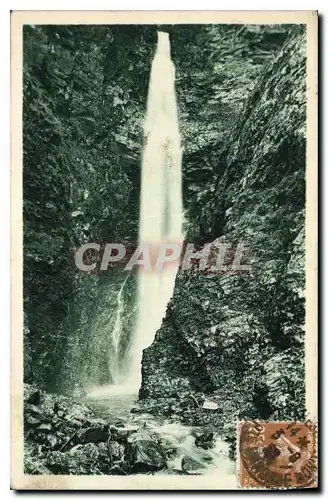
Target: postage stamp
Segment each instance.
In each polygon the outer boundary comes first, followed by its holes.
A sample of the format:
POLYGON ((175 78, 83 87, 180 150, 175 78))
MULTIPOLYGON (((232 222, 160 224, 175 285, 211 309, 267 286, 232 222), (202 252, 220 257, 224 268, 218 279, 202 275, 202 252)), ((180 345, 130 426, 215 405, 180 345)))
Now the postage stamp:
POLYGON ((243 421, 238 423, 238 447, 237 451, 239 460, 238 467, 239 484, 243 488, 247 487, 282 488, 314 488, 317 484, 317 459, 316 436, 316 426, 312 421, 300 422, 275 422, 243 421))

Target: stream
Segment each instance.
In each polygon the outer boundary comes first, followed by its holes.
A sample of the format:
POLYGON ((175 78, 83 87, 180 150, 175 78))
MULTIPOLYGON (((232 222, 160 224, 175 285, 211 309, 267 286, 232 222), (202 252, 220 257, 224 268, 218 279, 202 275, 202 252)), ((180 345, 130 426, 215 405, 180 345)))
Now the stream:
MULTIPOLYGON (((195 437, 203 433, 205 428, 184 425, 164 417, 155 416, 145 413, 131 413, 131 408, 136 406, 138 394, 123 386, 105 386, 90 390, 84 400, 93 410, 97 417, 122 425, 129 429, 137 429, 144 426, 150 431, 157 434, 161 442, 165 442, 165 449, 172 449, 172 458, 168 457, 167 465, 171 473, 182 474, 181 462, 183 457, 188 457, 200 465, 188 474, 213 475, 217 481, 222 477, 225 483, 229 481, 233 486, 236 480, 235 469, 235 464, 228 456, 228 445, 220 438, 215 438, 213 448, 207 450, 195 445, 195 437)), ((156 474, 167 474, 167 471, 161 471, 156 474)))

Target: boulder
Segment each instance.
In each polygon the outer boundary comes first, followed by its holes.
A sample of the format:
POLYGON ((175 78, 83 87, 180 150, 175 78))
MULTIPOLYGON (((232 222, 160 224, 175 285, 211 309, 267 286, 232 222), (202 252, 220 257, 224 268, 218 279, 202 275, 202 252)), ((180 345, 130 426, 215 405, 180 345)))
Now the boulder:
POLYGON ((71 449, 68 453, 70 455, 80 459, 81 458, 88 461, 92 462, 97 460, 99 456, 99 451, 97 446, 93 443, 88 443, 85 445, 78 445, 71 449))
POLYGON ((122 444, 126 445, 127 442, 129 437, 130 436, 135 433, 136 433, 138 429, 136 428, 129 428, 117 427, 117 425, 111 425, 110 428, 110 432, 113 439, 114 440, 122 444))
POLYGON ((84 420, 85 424, 89 427, 95 427, 104 426, 108 425, 108 421, 107 423, 104 419, 98 418, 84 418, 84 420))
POLYGON ((80 428, 83 427, 84 423, 80 420, 73 418, 74 419, 70 420, 70 425, 76 428, 80 428))
POLYGON ((27 384, 25 384, 24 387, 24 399, 25 403, 28 403, 34 405, 40 405, 42 401, 42 396, 40 390, 39 390, 34 387, 27 384))
POLYGON ((196 437, 195 441, 195 445, 199 447, 201 447, 206 450, 213 448, 214 444, 214 436, 213 432, 206 432, 196 437))
POLYGON ((49 452, 46 459, 46 465, 54 474, 88 474, 99 473, 98 464, 99 452, 97 446, 93 443, 89 443, 85 445, 78 445, 73 448, 67 453, 58 451, 49 452))
POLYGON ((36 432, 46 433, 50 433, 52 431, 52 427, 50 423, 43 423, 36 428, 36 432))
POLYGON ((110 441, 109 440, 107 450, 108 448, 108 454, 111 462, 113 463, 118 462, 122 462, 124 459, 125 449, 123 445, 115 441, 110 441))
POLYGON ((98 451, 99 449, 99 454, 102 456, 108 456, 108 448, 107 443, 103 442, 99 442, 97 445, 98 451))
POLYGON ((134 406, 130 409, 130 413, 136 414, 141 413, 144 411, 143 408, 142 408, 138 406, 134 406))
POLYGON ((88 428, 77 430, 77 439, 81 444, 92 443, 96 443, 100 442, 105 441, 109 438, 110 434, 109 427, 108 425, 101 425, 97 426, 89 427, 88 428))
POLYGON ((26 403, 25 402, 24 409, 25 414, 30 414, 36 416, 36 417, 41 416, 43 417, 43 413, 40 407, 32 404, 26 403))
POLYGON ((52 473, 45 465, 38 455, 37 451, 34 445, 28 442, 24 442, 24 474, 44 474, 48 475, 52 473))
POLYGON ((46 439, 51 449, 55 449, 58 445, 59 443, 58 438, 54 435, 50 434, 46 436, 46 439))
POLYGON ((182 459, 181 466, 182 470, 188 473, 189 474, 198 474, 202 473, 205 468, 203 464, 192 458, 185 455, 182 459))
POLYGON ((47 455, 45 459, 45 463, 48 469, 54 474, 65 474, 69 473, 69 457, 68 453, 63 453, 59 451, 52 451, 47 454, 47 455))
POLYGON ((108 447, 106 442, 101 442, 96 445, 98 449, 99 455, 97 462, 100 471, 105 474, 107 475, 110 468, 113 464, 110 456, 108 451, 108 447))
POLYGON ((160 470, 166 467, 166 459, 165 452, 158 440, 155 434, 147 432, 147 431, 143 429, 130 435, 128 439, 127 450, 127 460, 132 472, 146 472, 160 470))
POLYGON ((25 421, 25 424, 27 428, 35 428, 39 426, 42 422, 42 420, 41 416, 36 417, 36 416, 31 415, 27 417, 25 421))
POLYGON ((93 420, 93 413, 91 409, 86 404, 78 403, 69 398, 65 396, 56 395, 52 394, 45 394, 45 400, 43 405, 43 409, 53 416, 54 413, 58 415, 59 418, 67 420, 72 420, 89 421, 93 420))

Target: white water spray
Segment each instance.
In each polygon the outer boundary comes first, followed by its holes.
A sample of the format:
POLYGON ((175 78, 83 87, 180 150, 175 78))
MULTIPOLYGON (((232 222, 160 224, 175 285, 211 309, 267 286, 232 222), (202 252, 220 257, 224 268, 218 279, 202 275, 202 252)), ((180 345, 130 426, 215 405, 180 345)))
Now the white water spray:
POLYGON ((109 364, 109 368, 112 378, 112 379, 115 384, 120 382, 120 343, 123 330, 123 323, 122 318, 124 311, 124 301, 123 294, 126 283, 130 275, 128 274, 123 283, 121 287, 117 296, 117 304, 115 320, 111 336, 112 344, 110 354, 109 364))
MULTIPOLYGON (((170 49, 169 34, 159 31, 157 49, 152 64, 148 95, 147 110, 144 128, 145 141, 142 164, 139 241, 146 243, 156 250, 165 241, 177 244, 182 244, 182 219, 183 215, 182 198, 181 165, 181 150, 176 97, 174 85, 175 75, 175 69, 170 57, 170 49)), ((139 388, 141 383, 141 365, 142 351, 151 344, 160 326, 173 291, 175 278, 179 265, 178 261, 164 268, 162 272, 146 272, 140 269, 138 288, 138 305, 139 311, 133 346, 130 380, 134 388, 139 388)))
MULTIPOLYGON (((156 252, 162 242, 168 242, 182 245, 182 222, 183 216, 181 166, 181 149, 174 81, 175 77, 175 69, 170 57, 170 45, 168 33, 158 32, 158 40, 157 49, 152 63, 144 128, 145 141, 142 162, 139 237, 139 243, 145 243, 156 252)), ((147 272, 140 270, 138 280, 138 317, 131 348, 130 365, 126 379, 122 381, 120 374, 119 359, 119 347, 122 330, 122 316, 124 312, 123 292, 126 280, 118 293, 116 317, 112 334, 112 350, 110 361, 110 369, 114 385, 98 388, 89 388, 89 396, 105 397, 115 394, 135 394, 141 386, 141 369, 142 351, 152 343, 165 315, 167 305, 173 293, 175 279, 179 265, 178 260, 165 267, 161 272, 157 271, 147 272)))

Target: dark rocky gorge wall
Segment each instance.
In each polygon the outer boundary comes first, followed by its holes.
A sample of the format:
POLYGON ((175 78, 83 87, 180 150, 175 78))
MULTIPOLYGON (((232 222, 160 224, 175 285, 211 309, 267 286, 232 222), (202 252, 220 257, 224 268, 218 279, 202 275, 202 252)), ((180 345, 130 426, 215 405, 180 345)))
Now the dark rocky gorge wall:
MULTIPOLYGON (((145 407, 155 414, 178 415, 183 422, 198 424, 205 422, 223 430, 229 440, 229 429, 235 427, 235 418, 298 419, 304 418, 304 363, 303 338, 304 316, 304 217, 305 195, 305 39, 301 29, 294 31, 257 80, 236 122, 225 149, 217 158, 218 164, 211 165, 209 148, 197 154, 199 180, 204 171, 204 184, 199 183, 197 189, 200 201, 197 213, 195 207, 197 200, 190 205, 201 230, 198 234, 199 240, 247 244, 251 270, 249 275, 206 275, 194 267, 189 271, 179 271, 173 297, 168 306, 166 316, 153 344, 144 351, 142 363, 142 383, 140 397, 145 407), (219 409, 212 417, 203 417, 197 409, 205 399, 216 402, 219 409), (208 168, 217 168, 215 181, 208 182, 208 168)), ((184 161, 188 169, 188 154, 184 161)))
MULTIPOLYGON (((207 276, 195 270, 178 273, 174 294, 152 346, 143 352, 141 404, 153 413, 172 415, 181 420, 203 423, 197 407, 207 398, 217 402, 220 411, 206 417, 211 425, 234 425, 234 417, 301 418, 304 412, 303 349, 304 300, 302 294, 304 283, 305 56, 305 37, 301 26, 184 25, 164 28, 170 31, 172 58, 176 67, 176 85, 183 150, 183 187, 186 240, 198 243, 221 241, 248 244, 252 270, 250 276, 207 276)), ((103 384, 112 381, 109 368, 110 334, 114 319, 117 294, 125 277, 114 269, 103 275, 77 273, 73 264, 74 248, 88 241, 134 243, 138 236, 140 165, 143 141, 142 127, 145 111, 150 66, 156 41, 154 26, 35 26, 24 27, 24 336, 25 380, 47 390, 71 393, 76 385, 103 384)), ((125 309, 122 360, 128 351, 136 313, 136 281, 133 276, 124 293, 125 309)))
MULTIPOLYGON (((147 27, 121 26, 24 26, 24 321, 24 379, 48 390, 71 393, 75 386, 94 385, 111 382, 109 366, 111 343, 111 330, 114 324, 118 293, 126 276, 114 269, 102 274, 78 272, 74 265, 74 251, 82 244, 88 242, 112 242, 129 243, 137 241, 138 235, 140 176, 140 159, 142 144, 142 127, 152 51, 156 38, 156 31, 147 27)), ((120 355, 124 357, 129 346, 135 307, 135 280, 131 279, 124 291, 124 299, 128 313, 124 315, 122 351, 120 355)))

